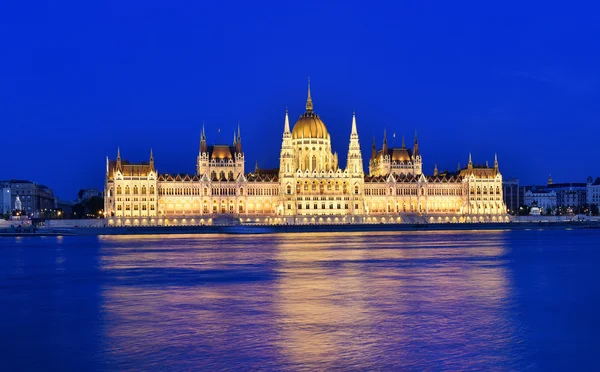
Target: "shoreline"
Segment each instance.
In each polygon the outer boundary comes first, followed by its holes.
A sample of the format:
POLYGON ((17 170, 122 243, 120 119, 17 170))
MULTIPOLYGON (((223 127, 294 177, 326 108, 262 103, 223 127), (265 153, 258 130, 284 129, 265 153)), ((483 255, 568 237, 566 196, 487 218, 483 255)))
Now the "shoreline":
POLYGON ((66 228, 40 228, 35 233, 27 232, 20 233, 12 231, 0 232, 0 237, 51 236, 89 236, 112 235, 161 235, 184 234, 224 234, 228 235, 249 234, 303 233, 352 232, 417 231, 479 231, 512 230, 568 229, 600 229, 600 223, 595 221, 567 221, 563 222, 520 222, 498 223, 439 223, 417 224, 358 224, 336 225, 234 225, 212 226, 142 227, 88 227, 66 228))

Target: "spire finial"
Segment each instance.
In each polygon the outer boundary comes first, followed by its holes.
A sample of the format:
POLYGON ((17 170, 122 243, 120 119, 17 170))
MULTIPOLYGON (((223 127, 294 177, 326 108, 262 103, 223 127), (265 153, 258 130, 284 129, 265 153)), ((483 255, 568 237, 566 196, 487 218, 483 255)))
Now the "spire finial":
POLYGON ((357 135, 356 118, 355 111, 353 111, 352 125, 351 134, 352 135, 357 135))
POLYGON ((240 126, 240 122, 238 119, 238 127, 237 136, 238 142, 241 142, 241 133, 240 126))
POLYGON ((438 171, 437 164, 435 164, 434 167, 434 176, 438 176, 438 171))
POLYGON ((284 134, 289 134, 290 132, 289 122, 288 111, 287 106, 286 109, 285 117, 284 130, 284 134))
POLYGON ((418 138, 417 131, 415 128, 414 140, 415 144, 418 143, 418 138))
POLYGON ((310 77, 308 77, 308 92, 306 106, 306 111, 312 111, 313 109, 313 105, 311 96, 310 81, 310 77))
POLYGON ((150 159, 152 162, 153 158, 153 151, 151 147, 150 149, 150 159))
POLYGON ((494 162, 494 168, 497 169, 498 169, 499 166, 498 161, 497 153, 495 153, 494 162))
POLYGON ((120 147, 118 146, 117 156, 117 160, 121 161, 120 160, 121 157, 120 152, 120 147))
POLYGON ((406 147, 405 143, 405 139, 403 135, 402 138, 402 149, 405 149, 406 147))
POLYGON ((459 161, 458 164, 457 171, 460 172, 461 170, 461 166, 459 161))
POLYGON ((472 161, 472 157, 471 153, 469 153, 469 157, 468 166, 470 168, 472 168, 473 164, 472 161))
POLYGON ((236 146, 237 144, 236 132, 234 129, 233 136, 233 145, 236 146))

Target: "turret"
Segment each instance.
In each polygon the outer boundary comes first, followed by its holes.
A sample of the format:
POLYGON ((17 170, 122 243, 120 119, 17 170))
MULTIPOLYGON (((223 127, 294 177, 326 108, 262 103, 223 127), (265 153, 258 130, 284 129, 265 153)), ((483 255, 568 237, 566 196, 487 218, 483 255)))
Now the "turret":
POLYGON ((371 159, 373 162, 376 158, 377 153, 376 146, 376 139, 374 135, 373 139, 372 148, 372 152, 371 159))
POLYGON ((349 173, 362 176, 364 171, 363 172, 362 154, 360 148, 359 139, 357 130, 356 115, 353 111, 351 131, 348 154, 347 160, 346 167, 349 173))
POLYGON ((204 127, 204 123, 203 122, 202 127, 200 139, 200 154, 205 153, 208 151, 206 141, 205 131, 204 127))
POLYGON ((387 142, 386 131, 384 128, 383 140, 383 144, 382 151, 384 156, 388 154, 388 147, 387 142))
POLYGON ((415 157, 421 155, 419 154, 419 150, 418 139, 417 132, 415 129, 414 143, 413 156, 415 157))
POLYGON ((473 166, 472 157, 471 153, 469 153, 468 169, 473 169, 473 166))
POLYGON ((242 146, 241 135, 240 124, 238 120, 238 126, 236 144, 236 152, 238 153, 242 153, 242 146))

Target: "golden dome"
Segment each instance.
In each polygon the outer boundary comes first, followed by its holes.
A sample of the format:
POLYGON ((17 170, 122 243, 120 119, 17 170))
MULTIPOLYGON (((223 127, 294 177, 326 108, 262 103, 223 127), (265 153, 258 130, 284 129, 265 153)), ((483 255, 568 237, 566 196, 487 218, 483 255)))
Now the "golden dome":
POLYGON ((315 138, 325 139, 329 138, 329 135, 325 126, 325 125, 314 111, 310 91, 310 81, 309 79, 308 90, 308 94, 306 106, 306 111, 299 119, 294 126, 292 132, 292 139, 315 138))
POLYGON ((314 138, 327 139, 329 135, 325 126, 325 125, 317 115, 313 113, 307 112, 301 116, 294 126, 292 132, 292 138, 296 139, 309 138, 314 138))

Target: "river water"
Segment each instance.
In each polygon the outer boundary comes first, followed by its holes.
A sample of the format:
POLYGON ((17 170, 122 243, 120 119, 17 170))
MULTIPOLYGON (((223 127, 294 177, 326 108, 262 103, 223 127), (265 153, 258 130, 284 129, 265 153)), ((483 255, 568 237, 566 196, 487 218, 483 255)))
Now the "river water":
POLYGON ((539 370, 599 370, 600 345, 600 230, 537 230, 533 231, 413 232, 247 235, 196 235, 0 238, 0 358, 3 371, 21 370, 91 371, 98 370, 539 370))

